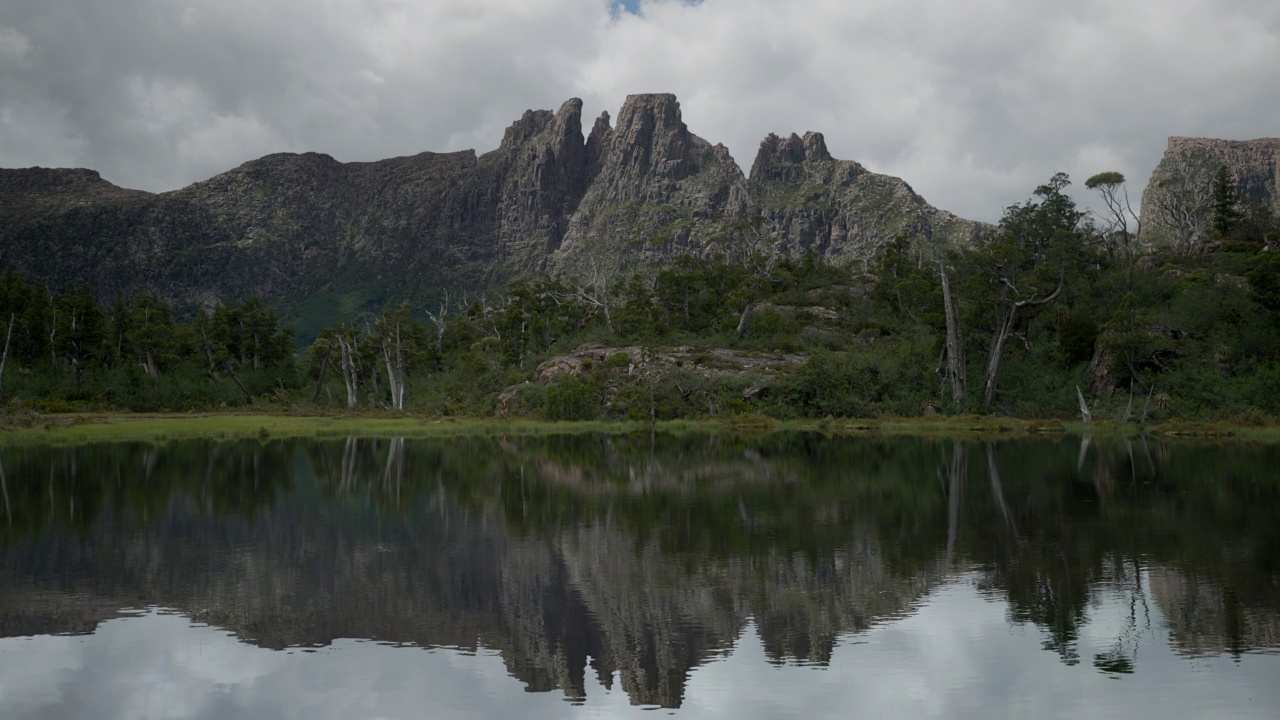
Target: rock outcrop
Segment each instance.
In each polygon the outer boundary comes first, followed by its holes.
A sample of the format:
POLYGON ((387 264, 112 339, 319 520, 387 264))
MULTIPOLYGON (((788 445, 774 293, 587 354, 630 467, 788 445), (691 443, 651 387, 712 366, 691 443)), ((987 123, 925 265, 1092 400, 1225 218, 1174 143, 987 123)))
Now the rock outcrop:
POLYGON ((571 272, 588 262, 614 269, 636 262, 659 262, 685 252, 700 253, 709 237, 715 235, 726 218, 742 218, 746 213, 745 176, 723 145, 713 145, 691 133, 682 120, 679 104, 673 94, 630 95, 619 114, 617 127, 609 129, 607 115, 598 120, 588 149, 599 157, 595 176, 569 226, 564 247, 550 258, 552 267, 571 272))
POLYGON ((482 288, 539 272, 577 273, 588 267, 607 272, 666 261, 685 252, 699 257, 727 251, 728 226, 748 218, 759 250, 791 256, 809 252, 830 260, 865 260, 884 242, 904 233, 938 244, 970 241, 983 226, 932 208, 902 180, 872 173, 856 163, 832 159, 821 134, 765 138, 748 179, 723 145, 713 145, 689 131, 673 94, 628 96, 613 126, 604 112, 584 137, 581 100, 571 99, 556 112, 530 110, 508 128, 498 149, 478 157, 474 151, 422 154, 373 162, 343 163, 318 153, 270 155, 177 191, 155 194, 117 188, 90 170, 0 170, 0 265, 55 286, 81 282, 105 300, 147 286, 182 307, 206 306, 258 294, 298 323, 301 336, 336 318, 337 308, 373 308, 399 298, 424 300, 443 287, 482 288))
POLYGON ((1189 137, 1170 137, 1166 151, 1143 192, 1141 212, 1145 240, 1154 244, 1171 243, 1192 246, 1203 240, 1209 217, 1210 187, 1213 177, 1220 167, 1226 166, 1236 178, 1239 197, 1245 204, 1268 204, 1280 210, 1280 138, 1264 138, 1247 141, 1238 141, 1189 137))
POLYGON ((793 256, 812 251, 816 256, 832 260, 868 260, 885 241, 903 233, 931 245, 966 244, 973 241, 983 226, 932 207, 901 179, 869 172, 857 162, 834 160, 828 152, 823 134, 808 131, 803 138, 794 134, 785 139, 771 134, 762 143, 751 171, 749 190, 753 211, 766 219, 765 225, 774 240, 774 252, 793 256))

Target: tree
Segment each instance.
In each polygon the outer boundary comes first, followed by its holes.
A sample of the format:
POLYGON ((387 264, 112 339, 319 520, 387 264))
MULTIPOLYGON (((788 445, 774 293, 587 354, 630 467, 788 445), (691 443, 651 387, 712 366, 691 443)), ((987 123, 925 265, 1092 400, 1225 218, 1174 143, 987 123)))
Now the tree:
POLYGON ((611 309, 614 303, 612 281, 612 275, 594 256, 589 259, 583 276, 572 282, 573 296, 576 300, 588 306, 600 309, 603 313, 609 334, 613 335, 614 331, 611 309))
POLYGON ((1246 275, 1250 298, 1259 305, 1272 313, 1273 317, 1280 318, 1280 252, 1274 252, 1260 253, 1255 265, 1246 275))
POLYGON ((292 329, 280 327, 273 312, 265 307, 255 296, 240 305, 218 304, 211 316, 199 312, 193 328, 207 361, 207 372, 212 379, 219 379, 223 373, 232 380, 245 399, 246 404, 253 404, 253 393, 245 382, 245 378, 260 374, 261 371, 282 366, 291 366, 293 354, 292 329))
POLYGON ((1123 253, 1126 265, 1128 287, 1132 288, 1137 243, 1141 234, 1141 220, 1132 208, 1125 186, 1125 178, 1120 172, 1109 171, 1097 174, 1086 180, 1085 187, 1099 192, 1103 200, 1105 209, 1102 215, 1103 226, 1102 230, 1104 238, 1118 240, 1119 249, 1123 253), (1130 220, 1133 224, 1133 231, 1130 233, 1130 220))
POLYGON ((956 311, 944 261, 938 261, 943 299, 946 328, 946 337, 944 349, 946 356, 946 379, 951 386, 953 403, 958 407, 963 406, 967 393, 967 365, 964 352, 964 341, 957 311, 956 311))
POLYGON ((16 317, 16 313, 10 313, 10 317, 7 326, 2 356, 0 354, 0 384, 2 384, 4 371, 8 359, 10 343, 14 324, 16 317))
POLYGON ((942 319, 938 314, 941 287, 931 268, 932 263, 925 262, 924 257, 906 236, 898 236, 882 249, 875 271, 877 280, 873 290, 873 299, 881 304, 894 307, 898 313, 915 322, 937 327, 942 319))
POLYGON ((98 359, 106 337, 106 327, 105 316, 86 285, 77 286, 68 285, 64 292, 54 299, 56 311, 56 353, 71 367, 74 378, 79 381, 86 362, 98 359))
POLYGON ((136 294, 131 305, 127 341, 139 365, 153 383, 158 381, 161 369, 169 363, 178 359, 175 327, 168 304, 151 292, 144 292, 136 294))
POLYGON ((426 331, 422 324, 411 318, 409 305, 403 302, 394 313, 385 310, 373 326, 370 339, 378 348, 385 365, 392 408, 403 411, 405 404, 405 386, 409 368, 414 365, 425 343, 426 331))
POLYGON ((741 267, 744 272, 741 281, 727 299, 732 308, 741 307, 735 329, 735 337, 740 338, 745 334, 752 310, 769 285, 769 275, 777 259, 776 253, 766 253, 774 238, 763 230, 767 219, 760 215, 754 215, 747 219, 724 223, 719 234, 711 239, 725 248, 724 257, 731 263, 741 267))
POLYGON ((1229 237, 1237 226, 1244 218, 1244 213, 1240 210, 1236 179, 1230 170, 1226 165, 1221 165, 1215 174, 1211 186, 1211 227, 1215 236, 1219 238, 1229 237))
POLYGON ((358 330, 344 323, 332 330, 331 335, 333 341, 337 343, 340 351, 340 366, 347 395, 347 409, 354 409, 358 402, 359 376, 361 353, 361 339, 358 330))
POLYGON ((1188 169, 1179 167, 1167 176, 1157 181, 1155 192, 1150 194, 1156 222, 1170 229, 1184 252, 1193 252, 1203 241, 1210 218, 1209 209, 1209 187, 1194 178, 1188 169))
POLYGON ((1008 207, 1000 223, 999 230, 989 243, 973 255, 988 283, 988 292, 995 290, 994 324, 984 379, 983 410, 989 410, 994 397, 1006 343, 1024 311, 1054 302, 1062 292, 1067 266, 1083 243, 1078 228, 1084 215, 1064 191, 1071 181, 1065 173, 1058 173, 1034 191, 1035 198, 1008 207))

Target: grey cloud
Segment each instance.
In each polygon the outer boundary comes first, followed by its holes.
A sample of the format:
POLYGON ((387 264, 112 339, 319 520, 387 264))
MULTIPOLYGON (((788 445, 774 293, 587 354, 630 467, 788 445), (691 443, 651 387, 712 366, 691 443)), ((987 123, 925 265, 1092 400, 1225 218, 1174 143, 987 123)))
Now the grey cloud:
POLYGON ((1172 134, 1243 138, 1275 135, 1274 108, 1280 105, 1280 8, 1269 0, 1081 0, 1073 3, 982 0, 960 4, 915 0, 799 0, 787 4, 768 0, 642 0, 636 14, 616 13, 610 0, 446 0, 415 2, 195 0, 182 4, 163 0, 8 0, 0 10, 0 165, 90 165, 118 184, 156 190, 175 188, 268 152, 318 150, 352 161, 437 150, 496 147, 503 129, 526 108, 555 108, 571 94, 585 98, 588 112, 616 111, 627 93, 665 91, 679 94, 690 129, 713 142, 724 142, 741 165, 749 168, 759 141, 769 132, 822 130, 834 155, 904 177, 934 205, 989 221, 1059 169, 1080 180, 1097 171, 1116 168, 1130 178, 1135 197, 1172 134))

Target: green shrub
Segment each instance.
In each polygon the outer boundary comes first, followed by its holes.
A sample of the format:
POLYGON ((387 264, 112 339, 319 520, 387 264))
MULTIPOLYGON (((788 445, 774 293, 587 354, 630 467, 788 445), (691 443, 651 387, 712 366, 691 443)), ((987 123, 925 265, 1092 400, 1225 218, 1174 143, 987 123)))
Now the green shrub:
POLYGON ((591 375, 563 375, 547 388, 545 400, 542 410, 543 416, 550 420, 590 420, 599 418, 601 407, 601 395, 599 383, 591 375))

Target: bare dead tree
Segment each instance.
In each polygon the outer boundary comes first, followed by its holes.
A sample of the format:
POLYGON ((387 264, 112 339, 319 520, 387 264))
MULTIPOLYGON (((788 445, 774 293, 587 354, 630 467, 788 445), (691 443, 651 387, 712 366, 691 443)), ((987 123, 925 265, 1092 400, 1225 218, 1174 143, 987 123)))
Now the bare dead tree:
POLYGON ((404 410, 406 366, 402 334, 404 321, 407 317, 407 307, 403 307, 394 314, 385 315, 378 321, 377 338, 386 368, 392 408, 396 410, 404 410))
POLYGON ((994 396, 999 370, 1002 362, 1005 344, 1013 329, 1018 311, 1024 308, 1044 305, 1056 299, 1063 289, 1063 280, 1061 275, 1056 288, 1049 294, 1043 297, 1033 296, 1027 299, 1010 302, 1009 291, 1016 295, 1018 291, 1006 277, 1001 276, 999 280, 1000 286, 1000 296, 997 311, 997 323, 993 336, 989 354, 984 386, 984 410, 989 410, 994 396))
POLYGON ((1090 423, 1092 419, 1092 415, 1088 407, 1084 397, 1080 389, 1079 385, 1076 385, 1079 407, 1082 417, 1082 421, 1085 423, 1090 423))
MULTIPOLYGON (((450 291, 446 288, 439 306, 439 310, 436 312, 424 308, 424 311, 432 321, 436 329, 436 339, 437 349, 442 355, 443 351, 443 340, 447 329, 448 315, 451 305, 450 291)), ((466 310, 466 297, 465 294, 460 303, 460 310, 466 310)))
POLYGON ((7 363, 7 357, 9 350, 12 331, 15 322, 16 314, 12 313, 8 325, 3 353, 0 357, 0 385, 2 385, 4 369, 7 363))
POLYGON ((944 262, 939 260, 939 269, 943 294, 946 329, 946 341, 945 348, 947 367, 946 375, 952 389, 952 398, 957 407, 962 405, 967 394, 966 363, 962 331, 956 311, 944 262))
POLYGON ((1206 230, 1211 218, 1211 188, 1207 182, 1199 182, 1184 170, 1180 170, 1158 182, 1151 197, 1157 223, 1170 229, 1186 253, 1194 252, 1207 235, 1206 230))
POLYGON ((614 331, 610 312, 613 301, 610 285, 612 274, 603 268, 594 256, 588 259, 587 267, 583 277, 573 283, 573 298, 587 305, 598 308, 603 312, 605 318, 608 331, 612 335, 614 331))
POLYGON ((57 304, 51 295, 50 297, 52 309, 52 315, 50 325, 50 331, 49 338, 52 368, 56 374, 57 368, 57 356, 55 340, 57 328, 57 304))
POLYGON ((347 404, 349 409, 354 409, 358 402, 359 377, 358 373, 359 351, 357 340, 352 333, 345 328, 340 328, 336 336, 339 347, 342 374, 347 393, 347 404))
MULTIPOLYGON (((318 402, 323 385, 326 377, 333 351, 333 346, 331 342, 326 339, 322 341, 323 355, 321 358, 315 389, 313 395, 313 402, 318 402)), ((317 345, 321 345, 318 341, 317 345)))
POLYGON ((1130 288, 1133 283, 1133 275, 1138 243, 1141 238, 1142 225, 1141 218, 1133 209, 1128 195, 1124 177, 1121 173, 1112 171, 1097 174, 1088 179, 1085 184, 1087 188, 1097 190, 1103 199, 1105 210, 1098 214, 1103 223, 1103 236, 1109 238, 1119 238, 1121 250, 1124 254, 1128 274, 1127 281, 1130 288), (1133 227, 1132 233, 1130 229, 1131 220, 1133 227))

